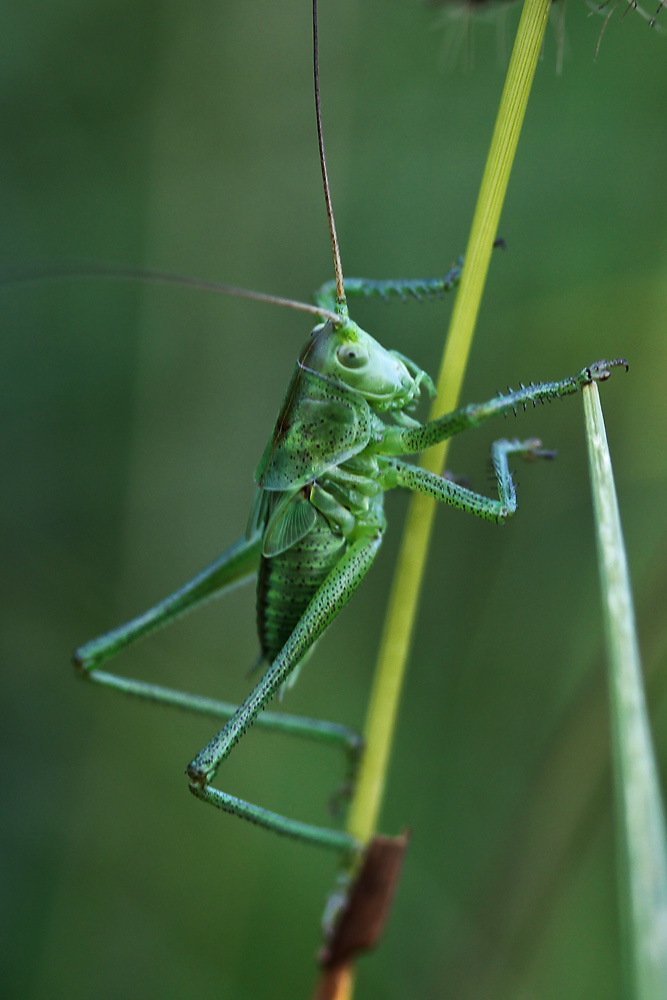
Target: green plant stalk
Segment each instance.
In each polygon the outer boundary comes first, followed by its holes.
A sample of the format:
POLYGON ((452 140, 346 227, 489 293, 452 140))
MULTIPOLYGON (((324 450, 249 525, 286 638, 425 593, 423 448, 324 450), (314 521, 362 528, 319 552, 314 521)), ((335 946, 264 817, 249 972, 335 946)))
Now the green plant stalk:
MULTIPOLYGON (((452 316, 437 387, 438 395, 431 414, 431 419, 456 408, 504 199, 551 4, 550 0, 525 0, 503 92, 471 229, 460 286, 452 316)), ((430 539, 435 503, 426 496, 416 494, 411 501, 387 614, 364 731, 365 749, 355 795, 349 812, 348 831, 363 843, 368 842, 376 830, 383 795, 398 707, 430 539)), ((438 473, 444 468, 447 446, 446 442, 430 450, 422 465, 438 473)))
POLYGON ((635 1000, 664 1000, 667 989, 667 835, 663 805, 648 720, 628 569, 605 429, 597 386, 593 384, 583 389, 590 472, 592 485, 608 664, 614 780, 619 846, 618 859, 622 935, 628 996, 635 1000))

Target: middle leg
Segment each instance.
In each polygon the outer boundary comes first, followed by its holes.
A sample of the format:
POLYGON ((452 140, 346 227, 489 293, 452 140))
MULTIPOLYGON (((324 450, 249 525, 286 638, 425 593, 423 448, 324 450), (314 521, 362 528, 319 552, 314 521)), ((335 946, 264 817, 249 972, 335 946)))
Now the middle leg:
POLYGON ((556 454, 542 449, 539 441, 535 439, 524 441, 502 439, 493 443, 491 450, 493 467, 497 482, 499 496, 497 500, 475 492, 451 479, 434 474, 422 468, 397 459, 383 459, 381 466, 383 478, 389 488, 398 486, 429 495, 435 499, 485 519, 501 523, 516 512, 516 492, 508 460, 510 455, 518 455, 528 460, 540 458, 552 459, 556 454))

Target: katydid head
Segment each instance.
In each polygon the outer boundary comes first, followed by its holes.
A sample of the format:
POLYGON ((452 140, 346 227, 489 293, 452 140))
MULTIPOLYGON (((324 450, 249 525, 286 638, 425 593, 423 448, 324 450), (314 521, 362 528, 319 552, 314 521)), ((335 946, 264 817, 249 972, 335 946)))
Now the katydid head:
POLYGON ((344 384, 364 397, 371 407, 379 412, 402 410, 418 400, 422 383, 433 393, 433 385, 428 375, 396 352, 388 350, 350 319, 334 323, 329 321, 315 328, 299 359, 301 367, 344 384))

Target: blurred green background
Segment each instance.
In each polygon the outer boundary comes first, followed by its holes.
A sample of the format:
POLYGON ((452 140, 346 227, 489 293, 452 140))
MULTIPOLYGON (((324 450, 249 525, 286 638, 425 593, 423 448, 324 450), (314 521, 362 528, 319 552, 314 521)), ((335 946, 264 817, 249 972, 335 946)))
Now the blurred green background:
MULTIPOLYGON (((284 310, 184 290, 110 281, 59 282, 2 289, 2 745, 3 995, 24 998, 296 998, 310 995, 321 908, 334 876, 333 858, 204 808, 188 796, 183 767, 216 728, 210 722, 138 704, 76 682, 67 661, 72 647, 137 612, 179 585, 243 532, 253 489, 252 478, 309 322, 284 310)), ((520 516, 502 530, 447 509, 439 511, 382 826, 389 833, 409 825, 413 838, 385 943, 361 965, 358 998, 614 1000, 620 996, 613 837, 599 603, 580 400, 574 398, 457 439, 448 460, 478 488, 489 487, 486 455, 494 435, 540 436, 559 451, 558 463, 520 468, 520 516)), ((2 258, 9 266, 68 260, 158 267, 302 299, 332 274, 315 139, 308 3, 35 2, 6 3, 0 15, 2 258)), ((565 16, 564 71, 557 75, 557 15, 549 27, 500 229, 509 249, 495 253, 465 391, 467 400, 488 398, 508 384, 568 375, 600 357, 628 355, 631 374, 617 373, 602 390, 632 571, 659 758, 667 763, 666 595, 667 52, 665 39, 634 14, 613 16, 594 62, 602 20, 574 1, 565 16)), ((519 10, 486 23, 444 22, 442 10, 406 0, 338 0, 320 12, 322 100, 331 181, 345 272, 374 278, 441 274, 464 248, 519 10)), ((122 672, 230 700, 243 698, 256 648, 251 587, 210 606, 123 657, 122 672)), ((391 495, 387 542, 366 584, 322 643, 284 708, 361 725, 405 503, 391 495)), ((326 802, 343 771, 333 752, 253 731, 224 768, 223 787, 296 816, 326 823, 326 802)), ((435 374, 452 302, 362 306, 354 314, 373 333, 435 374)))

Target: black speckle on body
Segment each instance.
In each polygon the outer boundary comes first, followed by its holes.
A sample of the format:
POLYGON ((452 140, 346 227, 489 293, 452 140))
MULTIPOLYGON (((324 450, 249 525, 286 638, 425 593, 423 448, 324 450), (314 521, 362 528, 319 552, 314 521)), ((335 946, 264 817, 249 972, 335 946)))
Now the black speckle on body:
POLYGON ((272 663, 293 631, 306 608, 326 578, 339 561, 347 546, 345 539, 333 533, 323 517, 318 514, 318 521, 308 535, 288 550, 270 558, 261 557, 257 585, 257 620, 261 651, 267 662, 272 663))

